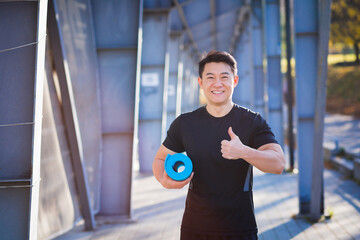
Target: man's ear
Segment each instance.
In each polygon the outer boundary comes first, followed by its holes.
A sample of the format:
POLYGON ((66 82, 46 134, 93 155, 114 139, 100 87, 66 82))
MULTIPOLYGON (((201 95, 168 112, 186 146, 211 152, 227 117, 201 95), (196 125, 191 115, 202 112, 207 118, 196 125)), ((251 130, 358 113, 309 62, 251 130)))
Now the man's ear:
POLYGON ((238 76, 237 74, 234 78, 234 88, 237 86, 238 82, 238 76))
POLYGON ((198 83, 200 87, 201 89, 203 84, 203 83, 201 78, 199 76, 198 78, 198 83))

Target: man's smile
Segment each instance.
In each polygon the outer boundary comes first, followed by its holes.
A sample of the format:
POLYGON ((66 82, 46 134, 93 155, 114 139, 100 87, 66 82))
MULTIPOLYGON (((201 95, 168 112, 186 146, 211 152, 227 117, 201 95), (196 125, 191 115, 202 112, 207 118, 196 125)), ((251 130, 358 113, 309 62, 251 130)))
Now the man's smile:
POLYGON ((210 91, 214 94, 221 94, 225 92, 224 90, 220 91, 221 90, 212 90, 214 91, 210 91))

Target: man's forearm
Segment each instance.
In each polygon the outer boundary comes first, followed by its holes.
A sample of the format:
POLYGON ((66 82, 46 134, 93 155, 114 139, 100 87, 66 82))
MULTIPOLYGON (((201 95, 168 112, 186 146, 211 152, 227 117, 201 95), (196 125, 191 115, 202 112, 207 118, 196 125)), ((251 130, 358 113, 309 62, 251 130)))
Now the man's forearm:
POLYGON ((153 173, 156 179, 160 182, 163 177, 164 171, 164 160, 156 158, 155 158, 153 162, 153 167, 152 165, 153 173))
POLYGON ((280 147, 275 149, 260 149, 262 148, 257 149, 253 149, 249 147, 246 147, 246 150, 244 154, 243 159, 260 170, 267 173, 281 174, 283 170, 285 165, 285 161, 284 156, 280 147))
POLYGON ((243 159, 252 165, 256 167, 262 171, 269 173, 274 173, 278 174, 282 173, 285 164, 285 160, 284 155, 282 149, 280 145, 275 143, 271 143, 263 145, 257 149, 254 149, 243 144, 239 137, 233 132, 231 127, 229 127, 228 132, 231 140, 225 140, 221 141, 221 152, 223 157, 227 159, 243 159))
POLYGON ((170 178, 166 173, 164 169, 164 160, 163 160, 156 158, 155 158, 153 162, 153 172, 155 177, 158 181, 160 183, 166 188, 171 189, 178 189, 182 188, 190 182, 192 178, 194 173, 193 172, 189 178, 182 181, 177 181, 170 178))

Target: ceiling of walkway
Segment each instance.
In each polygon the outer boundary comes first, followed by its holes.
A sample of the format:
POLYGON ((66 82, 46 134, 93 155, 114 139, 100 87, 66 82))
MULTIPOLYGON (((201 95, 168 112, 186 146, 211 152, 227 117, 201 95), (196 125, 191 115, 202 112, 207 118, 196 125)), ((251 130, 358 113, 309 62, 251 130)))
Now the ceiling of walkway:
POLYGON ((185 32, 184 37, 184 45, 189 48, 192 53, 198 56, 213 49, 225 51, 233 52, 238 37, 242 29, 244 21, 247 17, 250 10, 250 0, 157 0, 144 0, 144 10, 159 8, 169 8, 171 12, 170 16, 171 32, 185 32))

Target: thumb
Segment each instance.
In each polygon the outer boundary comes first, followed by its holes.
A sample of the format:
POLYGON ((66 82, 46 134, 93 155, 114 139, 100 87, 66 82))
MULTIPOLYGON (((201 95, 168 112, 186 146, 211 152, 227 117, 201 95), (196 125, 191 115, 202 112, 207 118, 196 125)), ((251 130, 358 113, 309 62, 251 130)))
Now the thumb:
POLYGON ((232 127, 229 127, 228 132, 229 135, 231 139, 232 140, 238 137, 237 136, 232 130, 232 127))

